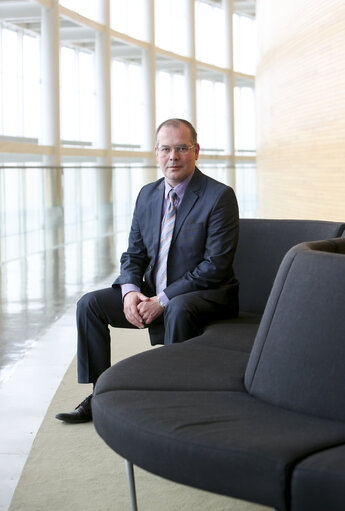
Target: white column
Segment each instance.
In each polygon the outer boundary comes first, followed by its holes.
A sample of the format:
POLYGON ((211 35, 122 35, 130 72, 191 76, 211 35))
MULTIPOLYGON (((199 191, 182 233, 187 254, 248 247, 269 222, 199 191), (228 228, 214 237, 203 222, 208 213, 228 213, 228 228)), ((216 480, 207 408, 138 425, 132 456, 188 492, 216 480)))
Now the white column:
POLYGON ((59 62, 60 48, 59 25, 59 11, 58 0, 52 0, 50 8, 42 7, 41 46, 41 125, 40 144, 52 146, 53 150, 52 154, 44 156, 43 161, 48 168, 44 169, 45 230, 45 241, 47 249, 62 242, 63 234, 63 197, 61 169, 52 167, 59 167, 61 163, 60 118, 60 93, 59 88, 60 69, 59 62))
POLYGON ((95 76, 96 98, 96 147, 104 150, 104 156, 98 158, 98 164, 104 168, 97 169, 97 188, 95 192, 97 195, 97 202, 99 223, 98 224, 99 234, 108 232, 112 229, 113 215, 113 204, 112 153, 111 114, 111 47, 110 24, 110 0, 98 0, 99 18, 104 30, 95 34, 95 76))
POLYGON ((225 84, 225 103, 226 113, 225 117, 226 121, 226 138, 225 153, 232 156, 229 164, 231 167, 228 174, 229 180, 229 184, 234 187, 236 173, 235 168, 235 152, 234 129, 234 83, 233 60, 233 7, 234 3, 233 0, 222 0, 222 7, 224 10, 224 19, 226 59, 226 66, 229 70, 227 74, 224 78, 225 84))
POLYGON ((40 144, 53 146, 54 150, 52 155, 47 156, 45 160, 47 165, 52 165, 59 166, 61 163, 60 140, 60 108, 59 79, 59 55, 60 49, 58 0, 52 0, 50 8, 46 7, 42 7, 41 46, 41 113, 42 111, 40 144))
POLYGON ((99 0, 99 18, 104 27, 104 31, 96 33, 95 48, 95 68, 96 90, 96 147, 105 150, 105 156, 100 159, 99 163, 102 165, 111 166, 112 162, 111 118, 111 48, 110 25, 110 5, 109 0, 99 0))
POLYGON ((155 116, 156 106, 156 57, 153 45, 147 50, 143 50, 142 56, 143 76, 145 107, 145 116, 146 122, 144 139, 143 144, 144 145, 143 149, 147 151, 152 151, 154 147, 155 143, 156 120, 155 116))
POLYGON ((192 58, 191 63, 185 65, 186 98, 187 110, 187 118, 196 128, 197 120, 197 111, 196 88, 197 73, 195 59, 195 4, 194 0, 188 0, 186 8, 187 10, 186 14, 187 46, 188 44, 187 51, 188 57, 192 58))
POLYGON ((145 165, 152 168, 144 169, 142 173, 142 183, 155 180, 157 176, 156 163, 153 151, 155 144, 156 118, 156 67, 155 38, 154 9, 154 0, 146 0, 145 18, 146 34, 146 39, 149 44, 148 50, 143 50, 142 55, 143 77, 145 105, 145 116, 146 122, 144 139, 143 144, 143 149, 147 151, 152 151, 152 157, 145 160, 145 165))

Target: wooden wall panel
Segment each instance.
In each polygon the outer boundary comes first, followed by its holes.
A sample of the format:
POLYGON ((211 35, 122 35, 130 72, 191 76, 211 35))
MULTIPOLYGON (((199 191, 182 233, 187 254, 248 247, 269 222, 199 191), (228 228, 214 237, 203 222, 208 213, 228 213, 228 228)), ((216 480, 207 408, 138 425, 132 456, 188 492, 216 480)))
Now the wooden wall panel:
POLYGON ((259 216, 274 218, 309 218, 345 221, 345 0, 257 0, 257 18, 259 39, 257 76, 256 83, 257 105, 257 156, 259 216))

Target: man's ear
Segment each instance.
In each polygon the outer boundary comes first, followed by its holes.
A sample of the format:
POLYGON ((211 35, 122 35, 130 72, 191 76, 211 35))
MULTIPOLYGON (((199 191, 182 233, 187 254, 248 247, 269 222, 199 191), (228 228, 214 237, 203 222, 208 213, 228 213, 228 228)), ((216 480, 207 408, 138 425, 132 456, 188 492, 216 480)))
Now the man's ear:
POLYGON ((197 142, 195 145, 195 159, 197 160, 199 155, 200 147, 200 146, 197 142))

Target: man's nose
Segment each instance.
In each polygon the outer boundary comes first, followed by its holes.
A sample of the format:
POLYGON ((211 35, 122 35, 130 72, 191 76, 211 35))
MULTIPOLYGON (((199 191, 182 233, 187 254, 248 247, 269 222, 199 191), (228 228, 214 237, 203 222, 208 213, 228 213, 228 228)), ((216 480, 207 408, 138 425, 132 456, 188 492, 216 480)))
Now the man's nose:
POLYGON ((175 147, 171 147, 170 155, 170 159, 175 159, 177 158, 179 154, 175 147))

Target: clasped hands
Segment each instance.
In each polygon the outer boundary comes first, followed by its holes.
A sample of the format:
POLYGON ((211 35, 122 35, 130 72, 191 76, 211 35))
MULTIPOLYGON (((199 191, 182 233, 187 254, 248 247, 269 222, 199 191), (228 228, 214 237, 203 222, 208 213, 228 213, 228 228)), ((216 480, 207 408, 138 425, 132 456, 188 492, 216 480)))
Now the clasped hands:
POLYGON ((131 291, 124 296, 124 313, 127 320, 133 325, 139 328, 144 328, 160 315, 163 313, 163 307, 159 304, 157 296, 152 297, 148 297, 141 293, 136 291, 131 291))

